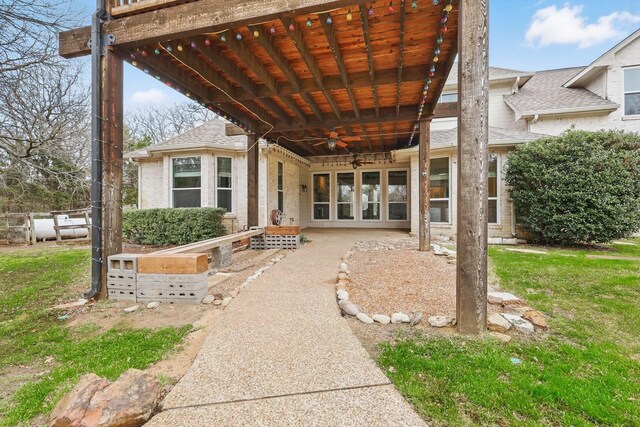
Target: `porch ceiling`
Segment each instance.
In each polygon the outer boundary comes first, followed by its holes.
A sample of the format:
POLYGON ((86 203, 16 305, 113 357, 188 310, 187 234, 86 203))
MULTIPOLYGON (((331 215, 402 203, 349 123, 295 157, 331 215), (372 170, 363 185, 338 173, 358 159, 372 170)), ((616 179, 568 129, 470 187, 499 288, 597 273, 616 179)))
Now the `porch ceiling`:
MULTIPOLYGON (((456 0, 440 0, 436 6, 432 0, 418 0, 414 9, 411 1, 376 1, 372 2, 304 0, 247 0, 232 2, 225 0, 199 0, 184 4, 170 1, 142 0, 128 5, 114 4, 112 20, 103 23, 103 33, 116 35, 116 43, 112 48, 124 60, 249 131, 271 140, 303 156, 348 153, 345 149, 329 150, 326 144, 318 145, 319 139, 328 137, 331 129, 336 128, 341 136, 360 136, 361 140, 349 143, 348 151, 362 153, 383 152, 408 145, 422 103, 424 107, 423 117, 456 115, 457 104, 436 104, 457 52, 458 5, 456 0), (435 69, 428 92, 423 89, 433 63, 435 69)), ((70 57, 86 54, 87 27, 60 34, 60 51, 63 56, 70 57)))

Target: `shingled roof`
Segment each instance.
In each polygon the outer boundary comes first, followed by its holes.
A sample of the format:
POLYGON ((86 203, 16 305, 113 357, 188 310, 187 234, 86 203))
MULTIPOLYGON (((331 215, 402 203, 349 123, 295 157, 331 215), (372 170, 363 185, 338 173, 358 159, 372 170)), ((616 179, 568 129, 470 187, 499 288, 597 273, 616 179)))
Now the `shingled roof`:
POLYGON ((504 97, 505 101, 516 113, 520 117, 531 117, 537 114, 559 114, 576 112, 599 111, 613 111, 620 106, 609 100, 604 99, 584 88, 568 88, 562 86, 570 79, 581 71, 584 67, 569 68, 536 72, 534 76, 516 93, 504 97))
MULTIPOLYGON (((518 70, 489 66, 489 80, 491 81, 500 80, 508 78, 512 78, 521 77, 528 78, 534 75, 534 72, 522 71, 518 70)), ((456 86, 458 82, 458 68, 457 64, 454 64, 446 81, 445 86, 456 86)))
POLYGON ((241 135, 237 136, 227 136, 225 130, 226 122, 219 119, 214 119, 201 125, 158 144, 128 153, 124 156, 131 159, 148 157, 154 152, 162 152, 166 151, 203 148, 234 150, 242 150, 246 149, 247 140, 246 136, 241 135))

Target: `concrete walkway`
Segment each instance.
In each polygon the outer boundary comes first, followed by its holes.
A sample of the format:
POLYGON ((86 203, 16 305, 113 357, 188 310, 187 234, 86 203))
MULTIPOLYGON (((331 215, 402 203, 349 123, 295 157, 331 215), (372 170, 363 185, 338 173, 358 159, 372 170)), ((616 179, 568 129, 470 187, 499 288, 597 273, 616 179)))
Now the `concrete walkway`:
POLYGON ((357 240, 376 239, 403 236, 397 232, 356 230, 332 231, 317 230, 306 233, 313 241, 289 255, 245 288, 219 318, 189 371, 164 399, 162 411, 150 421, 149 426, 210 426, 235 425, 268 426, 317 425, 348 426, 416 426, 425 424, 375 364, 341 316, 335 300, 334 286, 341 257, 357 240))

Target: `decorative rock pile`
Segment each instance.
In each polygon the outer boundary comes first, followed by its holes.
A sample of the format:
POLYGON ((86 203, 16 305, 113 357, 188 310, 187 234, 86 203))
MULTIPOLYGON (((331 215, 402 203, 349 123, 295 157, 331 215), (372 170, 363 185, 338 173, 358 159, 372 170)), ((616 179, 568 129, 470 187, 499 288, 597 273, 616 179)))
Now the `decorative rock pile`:
POLYGON ((546 318, 543 314, 525 305, 523 300, 510 293, 493 291, 488 293, 488 300, 490 304, 500 305, 505 312, 492 314, 488 319, 488 329, 494 332, 494 336, 499 339, 503 339, 498 334, 505 334, 506 332, 514 330, 520 333, 527 335, 533 334, 537 329, 541 330, 545 330, 548 326, 546 318))

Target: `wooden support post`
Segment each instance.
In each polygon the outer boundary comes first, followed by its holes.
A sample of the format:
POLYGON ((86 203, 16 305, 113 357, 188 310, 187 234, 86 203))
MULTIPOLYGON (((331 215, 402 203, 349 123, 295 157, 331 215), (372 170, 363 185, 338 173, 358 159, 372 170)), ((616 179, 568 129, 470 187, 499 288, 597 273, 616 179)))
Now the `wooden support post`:
POLYGON ((486 331, 487 309, 487 190, 488 166, 488 0, 461 0, 458 25, 459 31, 458 85, 459 91, 458 144, 457 233, 457 272, 456 287, 458 332, 465 334, 478 334, 486 331))
POLYGON ((108 257, 122 252, 122 209, 123 203, 122 192, 123 168, 123 62, 109 47, 101 60, 102 84, 101 90, 102 94, 101 114, 102 118, 102 215, 102 266, 101 273, 102 279, 100 292, 95 297, 99 299, 107 297, 106 280, 108 257))
POLYGON ((29 237, 30 235, 30 240, 29 244, 34 245, 37 243, 37 238, 36 234, 35 225, 34 213, 29 213, 28 217, 29 221, 29 226, 30 232, 29 237))
POLYGON ((62 241, 61 236, 61 232, 59 228, 58 217, 58 215, 54 213, 52 213, 52 215, 54 226, 54 230, 56 234, 56 240, 59 244, 62 241))
POLYGON ((247 225, 250 227, 259 225, 258 201, 259 189, 259 143, 257 135, 252 134, 247 137, 248 150, 247 157, 247 195, 248 199, 247 204, 247 225))
POLYGON ((430 124, 431 120, 420 120, 419 139, 419 251, 430 251, 431 248, 430 243, 431 239, 430 230, 430 124))

